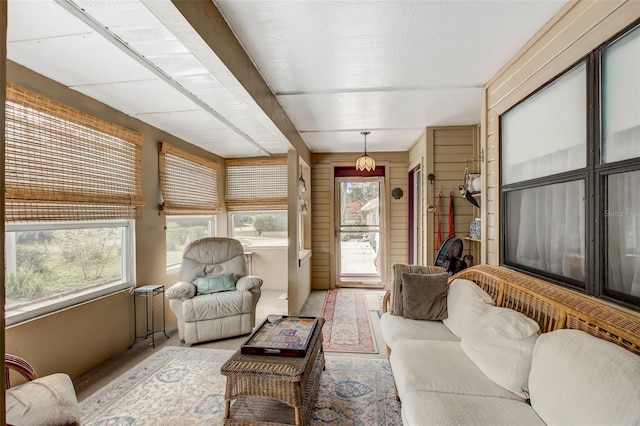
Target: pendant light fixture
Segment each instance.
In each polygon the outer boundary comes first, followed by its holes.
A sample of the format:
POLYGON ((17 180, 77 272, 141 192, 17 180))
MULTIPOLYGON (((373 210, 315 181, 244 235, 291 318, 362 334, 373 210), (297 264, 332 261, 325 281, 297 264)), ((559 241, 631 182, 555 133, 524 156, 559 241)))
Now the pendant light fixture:
POLYGON ((375 160, 367 154, 366 141, 367 135, 371 133, 367 131, 360 132, 364 137, 364 151, 363 155, 358 158, 356 162, 356 170, 361 171, 370 171, 375 170, 375 160))

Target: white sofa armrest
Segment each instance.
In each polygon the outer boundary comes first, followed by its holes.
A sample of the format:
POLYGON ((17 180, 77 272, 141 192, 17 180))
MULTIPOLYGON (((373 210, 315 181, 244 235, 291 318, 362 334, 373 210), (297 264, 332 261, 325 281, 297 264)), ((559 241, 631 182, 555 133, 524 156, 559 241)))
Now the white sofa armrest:
POLYGON ((254 289, 259 289, 263 283, 263 279, 256 276, 244 276, 239 278, 236 284, 236 289, 239 291, 250 291, 254 289))
POLYGON ((185 300, 193 298, 197 294, 197 289, 196 285, 190 282, 180 281, 167 289, 165 293, 167 299, 178 299, 185 300))

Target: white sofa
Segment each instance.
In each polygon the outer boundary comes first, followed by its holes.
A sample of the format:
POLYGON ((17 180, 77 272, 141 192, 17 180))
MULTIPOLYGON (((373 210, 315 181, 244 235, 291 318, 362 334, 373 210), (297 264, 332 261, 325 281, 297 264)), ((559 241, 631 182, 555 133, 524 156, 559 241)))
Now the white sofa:
POLYGON ((542 425, 640 425, 640 315, 617 308, 503 268, 484 265, 452 276, 447 297, 448 317, 442 321, 410 320, 390 310, 381 316, 381 330, 390 353, 390 360, 405 425, 542 425))

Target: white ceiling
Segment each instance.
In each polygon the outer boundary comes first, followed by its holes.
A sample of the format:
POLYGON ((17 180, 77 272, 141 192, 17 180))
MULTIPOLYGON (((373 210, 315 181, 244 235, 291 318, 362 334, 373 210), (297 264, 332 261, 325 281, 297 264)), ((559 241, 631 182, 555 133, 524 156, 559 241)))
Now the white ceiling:
MULTIPOLYGON (((482 85, 564 5, 565 0, 469 0, 378 0, 252 0, 213 0, 309 148, 314 152, 355 152, 363 150, 362 130, 372 131, 367 139, 368 151, 402 151, 408 149, 427 126, 479 124, 482 85)), ((196 145, 227 158, 287 153, 291 144, 169 0, 8 0, 8 58, 86 95, 196 145)))

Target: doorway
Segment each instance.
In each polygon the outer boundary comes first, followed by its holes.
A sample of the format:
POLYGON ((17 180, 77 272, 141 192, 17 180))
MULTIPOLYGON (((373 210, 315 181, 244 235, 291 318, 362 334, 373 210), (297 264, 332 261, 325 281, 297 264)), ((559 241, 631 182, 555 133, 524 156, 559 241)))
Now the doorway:
POLYGON ((409 245, 408 249, 408 264, 420 264, 422 260, 421 240, 422 220, 422 199, 421 176, 421 170, 419 165, 409 172, 408 177, 408 184, 409 188, 408 201, 409 206, 408 215, 408 241, 409 245))
POLYGON ((379 176, 367 177, 335 177, 336 210, 335 219, 336 229, 335 233, 336 273, 336 286, 364 286, 379 287, 383 282, 382 278, 384 243, 384 178, 379 176))

